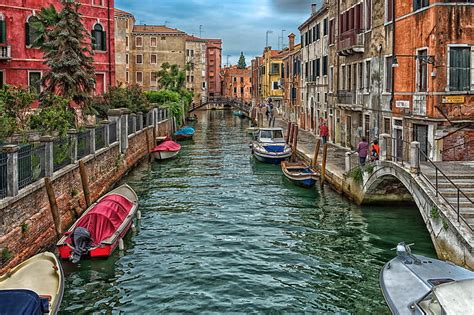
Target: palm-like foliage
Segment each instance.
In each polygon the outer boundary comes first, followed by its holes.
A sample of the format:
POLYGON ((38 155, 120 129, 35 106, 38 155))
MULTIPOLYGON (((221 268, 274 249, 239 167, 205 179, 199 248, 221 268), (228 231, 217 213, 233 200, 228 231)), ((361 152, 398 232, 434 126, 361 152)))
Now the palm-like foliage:
POLYGON ((165 63, 161 66, 161 70, 157 74, 159 83, 161 88, 175 91, 179 91, 185 87, 185 72, 179 69, 179 66, 175 64, 171 65, 169 63, 165 63))

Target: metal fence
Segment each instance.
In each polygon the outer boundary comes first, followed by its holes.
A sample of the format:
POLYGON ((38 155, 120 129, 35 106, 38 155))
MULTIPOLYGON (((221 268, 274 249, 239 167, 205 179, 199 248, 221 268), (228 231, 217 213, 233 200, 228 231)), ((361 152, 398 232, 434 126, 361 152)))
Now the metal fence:
POLYGON ((26 145, 21 147, 18 153, 18 176, 19 190, 34 182, 40 179, 45 177, 45 145, 42 143, 34 143, 36 144, 26 145))
POLYGON ((84 157, 90 154, 89 135, 90 131, 86 131, 78 133, 77 138, 77 159, 79 160, 84 157))
POLYGON ((53 141, 53 171, 56 171, 62 168, 71 163, 70 143, 68 138, 60 138, 53 141))
POLYGON ((128 117, 128 135, 130 135, 134 133, 133 126, 133 120, 134 120, 132 116, 130 114, 128 117))
POLYGON ((105 147, 105 128, 109 127, 107 126, 100 126, 95 129, 95 150, 97 151, 105 147))
POLYGON ((7 191, 7 154, 5 153, 0 153, 0 198, 4 198, 6 195, 7 191))
POLYGON ((117 122, 113 122, 109 124, 109 143, 111 144, 115 143, 118 139, 117 138, 117 122))

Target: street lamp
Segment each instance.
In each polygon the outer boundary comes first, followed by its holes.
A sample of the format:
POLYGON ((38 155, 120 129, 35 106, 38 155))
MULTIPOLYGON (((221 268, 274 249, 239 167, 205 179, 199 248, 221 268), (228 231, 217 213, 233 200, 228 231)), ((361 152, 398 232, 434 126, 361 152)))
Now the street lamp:
POLYGON ((397 68, 399 67, 398 58, 396 57, 412 57, 416 59, 414 60, 418 60, 422 63, 430 64, 434 65, 435 63, 435 57, 433 56, 412 55, 411 55, 396 55, 393 57, 392 64, 392 68, 397 68))
POLYGON ((273 31, 271 30, 267 30, 266 33, 266 47, 270 46, 269 45, 268 40, 268 35, 273 33, 273 31))

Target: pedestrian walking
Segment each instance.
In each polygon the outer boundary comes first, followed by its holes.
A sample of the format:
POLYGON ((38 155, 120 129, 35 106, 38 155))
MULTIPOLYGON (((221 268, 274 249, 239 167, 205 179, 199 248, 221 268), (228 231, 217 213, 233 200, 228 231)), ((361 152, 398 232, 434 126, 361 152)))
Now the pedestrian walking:
POLYGON ((359 143, 358 145, 357 152, 359 156, 359 160, 360 166, 365 166, 368 153, 369 149, 369 145, 365 137, 363 137, 359 143))
POLYGON ((379 143, 377 139, 375 139, 371 147, 371 153, 370 157, 371 161, 375 161, 379 160, 380 156, 380 148, 379 143))
POLYGON ((328 143, 327 142, 329 131, 328 127, 325 121, 323 121, 319 129, 320 129, 320 133, 319 131, 320 136, 322 139, 322 143, 324 144, 328 143))

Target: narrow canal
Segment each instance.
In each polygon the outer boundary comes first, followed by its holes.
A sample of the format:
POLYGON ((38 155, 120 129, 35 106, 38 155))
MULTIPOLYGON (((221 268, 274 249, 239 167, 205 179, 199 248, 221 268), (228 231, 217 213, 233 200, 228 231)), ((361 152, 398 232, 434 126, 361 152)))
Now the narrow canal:
POLYGON ((199 113, 195 142, 186 143, 178 158, 165 163, 143 163, 122 181, 131 185, 139 194, 142 220, 137 231, 127 238, 125 251, 105 260, 80 262, 78 266, 64 265, 67 276, 67 288, 62 306, 62 314, 110 313, 141 314, 176 313, 334 313, 364 313, 383 314, 388 312, 378 285, 378 277, 381 266, 396 254, 389 250, 402 240, 415 243, 415 253, 434 256, 434 250, 422 219, 414 206, 382 207, 357 207, 328 188, 309 190, 295 187, 284 179, 278 166, 260 164, 252 159, 248 145, 250 139, 246 132, 249 121, 234 117, 230 111, 211 111, 199 113))

